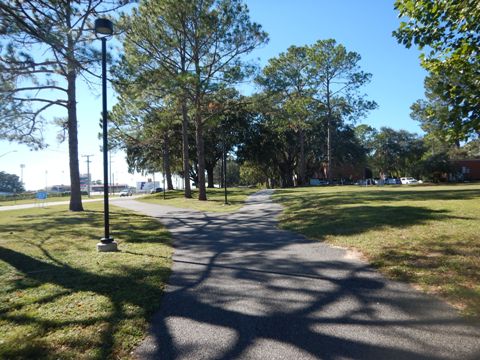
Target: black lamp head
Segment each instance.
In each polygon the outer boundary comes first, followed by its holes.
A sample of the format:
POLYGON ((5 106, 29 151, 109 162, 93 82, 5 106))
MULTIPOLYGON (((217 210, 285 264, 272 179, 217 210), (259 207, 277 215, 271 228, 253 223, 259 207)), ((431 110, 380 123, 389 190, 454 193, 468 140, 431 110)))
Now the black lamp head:
POLYGON ((95 30, 95 35, 99 38, 111 36, 113 33, 113 23, 109 20, 104 18, 100 18, 95 20, 94 28, 95 30))

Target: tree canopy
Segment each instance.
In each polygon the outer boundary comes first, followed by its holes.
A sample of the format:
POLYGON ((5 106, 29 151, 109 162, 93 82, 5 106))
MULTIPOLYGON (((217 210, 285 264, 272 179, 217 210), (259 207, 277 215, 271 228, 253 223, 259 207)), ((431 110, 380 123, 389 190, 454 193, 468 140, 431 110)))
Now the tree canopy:
POLYGON ((437 117, 447 135, 455 141, 454 137, 460 137, 464 140, 472 136, 476 137, 480 132, 480 86, 478 80, 480 73, 480 7, 477 0, 448 1, 428 0, 397 0, 394 7, 399 11, 399 15, 403 20, 397 30, 393 33, 399 42, 408 47, 415 45, 424 51, 421 56, 422 65, 430 72, 430 78, 426 86, 430 114, 437 117), (439 108, 439 104, 451 113, 446 117, 444 111, 435 115, 435 110, 439 108))
POLYGON ((93 33, 91 23, 94 17, 104 14, 122 5, 123 1, 82 0, 72 1, 14 0, 0 3, 0 139, 25 143, 36 149, 46 146, 43 137, 43 129, 47 121, 43 116, 49 109, 60 108, 63 112, 63 117, 58 117, 56 122, 68 131, 69 159, 71 189, 70 210, 75 211, 83 210, 81 199, 78 157, 76 84, 78 76, 88 77, 99 58, 97 53, 92 46, 93 33))
POLYGON ((1 171, 0 174, 0 192, 15 193, 15 192, 19 193, 24 191, 24 187, 20 180, 18 176, 13 174, 9 174, 5 172, 1 171))
MULTIPOLYGON (((153 95, 158 106, 164 106, 166 96, 174 100, 174 109, 181 115, 182 123, 183 155, 183 175, 190 173, 189 148, 189 136, 190 124, 195 125, 195 136, 199 199, 206 200, 205 181, 205 155, 204 132, 211 114, 212 96, 237 83, 250 73, 251 68, 241 57, 267 41, 267 34, 263 32, 260 25, 250 20, 248 9, 242 0, 179 0, 146 0, 128 16, 123 18, 125 56, 117 69, 121 81, 123 77, 140 85, 130 94, 134 97, 145 97, 146 92, 153 95)), ((190 197, 186 188, 185 196, 190 197)))

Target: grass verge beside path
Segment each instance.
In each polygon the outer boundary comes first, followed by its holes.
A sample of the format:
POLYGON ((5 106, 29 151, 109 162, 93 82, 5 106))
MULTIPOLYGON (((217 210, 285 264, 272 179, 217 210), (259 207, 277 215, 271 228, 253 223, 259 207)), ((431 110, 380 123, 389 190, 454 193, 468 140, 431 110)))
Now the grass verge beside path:
MULTIPOLYGON (((47 204, 51 202, 69 202, 71 197, 67 196, 54 196, 52 197, 48 197, 48 198, 44 200, 29 199, 13 200, 15 199, 9 200, 4 200, 0 201, 0 207, 3 206, 8 206, 28 204, 37 204, 35 203, 42 204, 47 204)), ((103 195, 94 195, 89 198, 88 196, 82 196, 82 200, 97 199, 103 199, 103 195)))
POLYGON ((182 208, 187 208, 200 211, 213 212, 232 212, 238 210, 243 206, 245 201, 248 196, 259 190, 255 188, 229 188, 227 197, 228 201, 228 205, 224 205, 224 190, 216 188, 207 188, 207 201, 198 201, 198 191, 193 190, 191 199, 185 199, 183 190, 166 191, 166 200, 163 196, 163 193, 159 193, 147 196, 137 199, 139 201, 182 208))
POLYGON ((148 323, 154 311, 158 309, 165 282, 170 272, 172 251, 169 235, 160 223, 145 216, 129 213, 115 207, 111 207, 111 221, 112 235, 119 243, 119 253, 97 253, 96 244, 103 235, 103 211, 101 203, 87 203, 85 212, 69 212, 65 206, 2 212, 0 221, 0 359, 131 359, 131 351, 145 336, 148 323))
POLYGON ((287 229, 297 231, 311 238, 339 246, 357 249, 366 256, 373 265, 391 277, 418 285, 428 292, 437 294, 461 310, 463 314, 480 320, 480 184, 469 185, 378 187, 324 187, 278 190, 273 197, 286 207, 281 219, 281 226, 287 229))

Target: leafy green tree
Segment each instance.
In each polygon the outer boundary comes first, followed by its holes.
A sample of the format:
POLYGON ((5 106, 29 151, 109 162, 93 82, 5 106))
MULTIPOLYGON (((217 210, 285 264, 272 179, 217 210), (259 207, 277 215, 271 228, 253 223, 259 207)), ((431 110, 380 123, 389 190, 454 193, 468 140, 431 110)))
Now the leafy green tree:
POLYGON ((451 80, 444 74, 440 74, 430 73, 425 80, 425 100, 417 100, 411 107, 411 116, 414 120, 418 121, 425 132, 441 141, 458 147, 462 141, 470 137, 478 137, 478 133, 470 133, 468 136, 465 130, 465 126, 470 122, 469 118, 464 116, 463 109, 456 106, 452 106, 450 98, 444 96, 443 88, 449 84, 451 80))
MULTIPOLYGON (((174 104, 173 109, 180 114, 182 130, 182 172, 187 178, 190 171, 189 138, 190 118, 188 107, 190 86, 191 60, 188 55, 188 43, 186 31, 188 24, 188 8, 184 1, 158 0, 141 1, 139 9, 133 9, 131 15, 123 16, 119 24, 123 31, 122 40, 125 51, 119 63, 114 69, 116 89, 121 95, 120 100, 125 109, 124 113, 135 112, 143 107, 138 104, 148 104, 148 107, 160 108, 164 106, 165 98, 172 97, 174 104)), ((184 196, 191 199, 190 181, 185 181, 184 196)))
MULTIPOLYGON (((477 0, 448 1, 430 0, 396 0, 395 7, 399 12, 399 16, 406 19, 393 34, 399 42, 408 47, 415 45, 424 51, 421 56, 422 65, 431 73, 431 84, 427 84, 427 91, 435 95, 442 106, 446 106, 451 114, 447 116, 439 116, 437 120, 441 123, 444 129, 449 132, 448 136, 460 136, 464 139, 473 135, 478 136, 480 129, 480 105, 478 75, 480 71, 480 8, 477 0)), ((434 101, 429 111, 438 107, 438 103, 434 101)))
MULTIPOLYGON (((366 150, 356 136, 355 129, 351 126, 346 125, 341 127, 336 127, 333 144, 333 169, 339 169, 348 164, 350 168, 365 167, 367 155, 367 151, 366 150)), ((334 174, 337 179, 348 177, 351 174, 345 173, 341 173, 337 170, 334 174)))
POLYGON ((356 126, 354 130, 355 136, 358 140, 360 144, 364 149, 366 154, 369 155, 372 153, 373 149, 373 143, 374 139, 378 133, 376 129, 369 125, 365 124, 361 124, 361 125, 356 126))
POLYGON ((377 104, 373 101, 367 100, 365 95, 360 93, 360 89, 369 82, 371 78, 371 74, 363 72, 360 68, 358 64, 362 57, 357 53, 347 51, 343 45, 337 44, 335 40, 331 39, 317 42, 309 48, 309 55, 314 66, 314 77, 318 84, 318 89, 315 96, 316 101, 324 108, 327 132, 327 178, 331 179, 332 153, 332 130, 343 121, 354 121, 364 116, 367 112, 376 108, 377 104))
POLYGON ((9 174, 5 172, 1 171, 0 174, 0 192, 6 192, 10 193, 21 192, 25 191, 24 187, 20 180, 18 176, 13 174, 9 174))
POLYGON ((250 161, 246 161, 241 164, 240 169, 240 185, 254 185, 265 184, 268 188, 268 180, 270 176, 264 172, 261 166, 250 161))
POLYGON ((419 164, 419 173, 423 178, 431 181, 437 183, 446 180, 446 175, 454 171, 454 167, 453 167, 448 154, 444 152, 439 152, 441 153, 431 154, 423 159, 419 164))
POLYGON ((416 134, 408 132, 404 130, 396 130, 386 127, 382 127, 378 132, 373 139, 372 144, 373 151, 371 155, 371 160, 377 174, 393 175, 399 177, 401 176, 416 175, 418 171, 418 164, 422 157, 425 151, 424 145, 422 139, 416 134))
MULTIPOLYGON (((214 188, 214 169, 217 163, 222 159, 223 153, 229 154, 241 141, 242 136, 248 125, 251 120, 252 116, 248 108, 249 99, 240 95, 235 89, 226 89, 212 96, 209 108, 209 114, 205 114, 207 121, 207 131, 205 135, 205 162, 206 166, 208 187, 214 188)), ((220 182, 223 183, 223 177, 220 182)))
POLYGON ((236 83, 244 78, 249 69, 239 58, 267 41, 267 37, 259 25, 250 21, 247 6, 240 0, 149 0, 141 3, 138 11, 134 10, 131 16, 124 18, 125 36, 125 60, 129 62, 132 69, 157 70, 160 76, 150 77, 155 79, 157 89, 168 91, 178 99, 183 119, 183 140, 184 172, 187 173, 188 163, 188 124, 192 118, 195 127, 195 137, 198 167, 199 200, 206 200, 205 172, 204 128, 207 120, 204 116, 208 109, 210 93, 236 83))
POLYGON ((77 78, 82 74, 86 75, 91 74, 91 68, 99 58, 95 50, 91 47, 93 36, 91 19, 121 5, 120 1, 83 0, 71 1, 67 0, 50 2, 41 0, 0 1, 0 102, 0 138, 27 143, 37 149, 45 146, 42 136, 45 120, 43 116, 49 109, 58 108, 66 112, 67 116, 63 126, 67 129, 68 135, 71 194, 69 207, 71 211, 82 211, 78 154, 77 123, 77 103, 76 90, 77 78))
POLYGON ((480 139, 475 139, 477 140, 470 141, 466 143, 462 146, 457 148, 452 148, 448 150, 448 155, 451 160, 459 160, 480 159, 480 139))
POLYGON ((205 165, 203 135, 205 120, 202 115, 204 111, 204 107, 209 105, 208 95, 213 86, 222 88, 241 81, 247 74, 250 68, 240 60, 241 56, 250 52, 267 41, 267 34, 261 30, 261 26, 250 21, 247 6, 240 0, 218 0, 187 2, 191 14, 187 33, 187 37, 190 44, 192 67, 192 92, 191 96, 193 115, 196 131, 196 139, 198 163, 198 174, 199 200, 206 200, 205 181, 205 165))
POLYGON ((317 136, 321 130, 316 124, 323 123, 326 129, 326 159, 327 178, 331 179, 331 169, 334 162, 338 164, 341 160, 333 162, 332 157, 335 142, 334 135, 341 133, 340 129, 345 129, 344 122, 354 121, 376 107, 376 103, 368 100, 359 90, 370 81, 371 75, 362 71, 359 66, 360 56, 354 52, 349 52, 341 45, 331 39, 317 42, 311 46, 297 47, 292 46, 286 52, 270 60, 257 81, 264 89, 264 97, 268 98, 268 103, 263 107, 272 113, 270 124, 277 133, 284 131, 284 139, 288 155, 283 162, 282 182, 287 185, 287 173, 293 164, 300 169, 298 178, 300 184, 305 184, 307 176, 306 158, 310 156, 310 160, 318 160, 322 157, 318 147, 318 139, 314 144, 309 138, 317 136), (308 143, 317 148, 314 154, 307 155, 308 143), (297 138, 296 145, 291 138, 296 134, 297 138))
POLYGON ((242 164, 248 163, 253 164, 265 174, 270 180, 270 185, 279 180, 281 187, 289 187, 293 186, 293 173, 296 163, 296 157, 298 144, 297 137, 294 131, 277 125, 283 123, 283 119, 279 121, 275 118, 282 115, 275 111, 270 111, 272 106, 268 103, 270 99, 261 96, 257 96, 252 99, 252 113, 253 118, 248 127, 243 134, 242 140, 238 146, 237 151, 238 160, 242 164))
POLYGON ((129 119, 127 115, 121 112, 117 103, 112 112, 112 121, 116 127, 109 132, 116 141, 116 146, 125 150, 127 154, 127 162, 130 172, 136 171, 150 173, 160 171, 165 175, 167 189, 173 190, 172 173, 172 156, 174 163, 176 158, 181 159, 181 150, 179 144, 182 142, 178 134, 179 121, 168 111, 159 109, 150 109, 150 111, 129 119))
POLYGON ((304 185, 306 181, 306 172, 305 133, 309 127, 312 120, 312 106, 313 96, 316 91, 317 84, 313 79, 311 59, 308 56, 307 47, 290 46, 286 53, 282 53, 278 56, 269 60, 268 64, 263 70, 262 75, 257 78, 256 82, 261 85, 265 93, 264 95, 272 100, 273 109, 277 114, 276 118, 279 120, 278 126, 282 128, 286 131, 291 130, 298 134, 299 150, 299 184, 304 185))

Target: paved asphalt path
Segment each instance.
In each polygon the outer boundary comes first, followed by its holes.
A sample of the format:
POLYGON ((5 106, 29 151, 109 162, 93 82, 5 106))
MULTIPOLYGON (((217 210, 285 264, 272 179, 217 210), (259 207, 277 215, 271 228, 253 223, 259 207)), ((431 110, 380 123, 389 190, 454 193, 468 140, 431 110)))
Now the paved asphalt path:
POLYGON ((204 213, 126 200, 115 204, 158 218, 173 234, 175 247, 173 271, 160 310, 153 319, 150 334, 135 352, 139 359, 383 359, 480 359, 480 330, 458 318, 452 308, 418 292, 408 285, 386 280, 365 263, 351 256, 345 251, 322 243, 312 242, 294 233, 278 229, 276 217, 281 211, 280 206, 270 202, 270 191, 262 191, 250 197, 245 207, 238 212, 231 214, 204 213))

